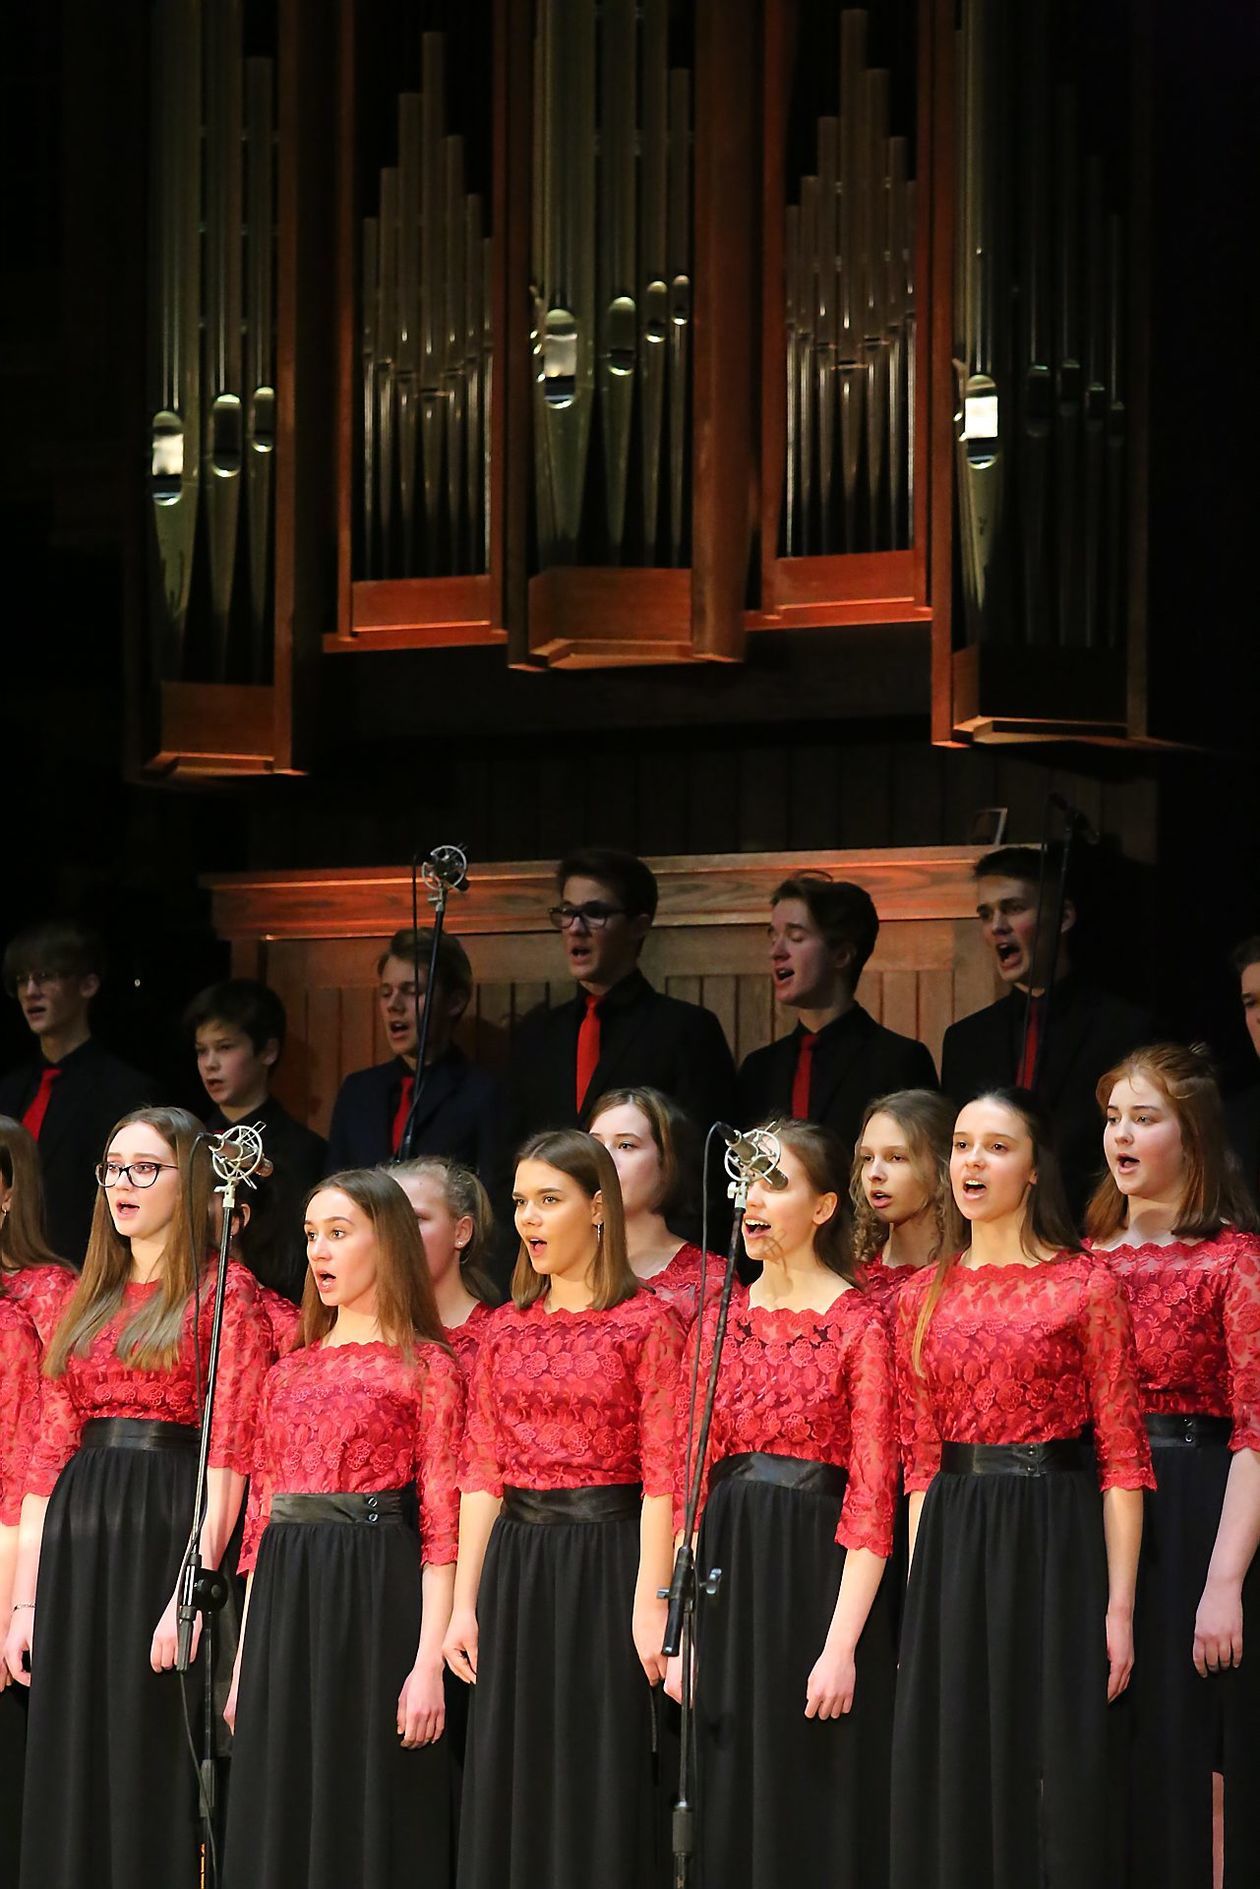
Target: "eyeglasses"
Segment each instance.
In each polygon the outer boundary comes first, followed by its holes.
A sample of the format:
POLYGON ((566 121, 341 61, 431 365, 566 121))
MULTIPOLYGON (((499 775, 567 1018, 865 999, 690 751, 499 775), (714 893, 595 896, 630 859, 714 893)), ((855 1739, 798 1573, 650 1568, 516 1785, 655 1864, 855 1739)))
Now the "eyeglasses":
POLYGON ((95 1177, 99 1186, 109 1189, 125 1178, 134 1187, 142 1189, 153 1186, 160 1171, 175 1170, 177 1164, 171 1164, 143 1160, 125 1164, 109 1161, 95 1166, 95 1177))
POLYGON ((41 990, 65 981, 69 973, 49 970, 31 969, 14 973, 5 980, 5 987, 9 995, 16 996, 30 985, 41 990))
POLYGON ((549 909, 548 916, 553 927, 560 931, 571 930, 580 921, 588 931, 602 930, 611 917, 627 915, 626 908, 612 906, 600 901, 591 901, 578 906, 562 904, 549 909))

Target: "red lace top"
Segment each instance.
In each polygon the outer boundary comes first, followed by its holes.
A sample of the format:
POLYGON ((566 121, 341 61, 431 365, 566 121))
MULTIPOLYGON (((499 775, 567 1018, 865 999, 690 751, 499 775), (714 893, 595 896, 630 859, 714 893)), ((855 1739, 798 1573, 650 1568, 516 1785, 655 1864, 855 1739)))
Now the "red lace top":
POLYGON ((69 1268, 51 1264, 31 1266, 15 1272, 0 1272, 0 1297, 6 1298, 22 1307, 34 1326, 38 1335, 41 1351, 46 1350, 66 1302, 77 1284, 79 1275, 69 1268))
POLYGON ((444 1327, 445 1335, 464 1373, 466 1381, 470 1380, 477 1355, 492 1308, 481 1301, 477 1301, 462 1324, 455 1327, 444 1327))
POLYGON ((942 1440, 987 1444, 1037 1442, 1075 1436, 1092 1421, 1101 1488, 1153 1488, 1149 1443, 1141 1421, 1132 1330, 1123 1295, 1111 1272, 1092 1255, 1074 1255, 1033 1265, 951 1267, 922 1347, 922 1374, 912 1369, 912 1340, 933 1269, 925 1269, 901 1289, 896 1300, 896 1367, 906 1491, 925 1490, 939 1468, 942 1440))
MULTIPOLYGON (((116 1348, 121 1332, 157 1283, 127 1285, 120 1309, 93 1339, 86 1355, 72 1355, 60 1378, 43 1378, 40 1434, 31 1455, 30 1490, 46 1496, 77 1449, 84 1424, 92 1419, 127 1418, 160 1420, 189 1425, 199 1422, 192 1306, 187 1309, 180 1352, 173 1367, 141 1370, 120 1359, 116 1348)), ((251 1467, 255 1422, 263 1379, 270 1357, 270 1330, 260 1308, 256 1283, 244 1266, 229 1262, 209 1464, 248 1476, 251 1467)), ((210 1269, 201 1292, 199 1329, 201 1369, 204 1375, 211 1334, 214 1270, 210 1269)))
POLYGON ((352 1345, 299 1347, 272 1367, 265 1379, 240 1563, 243 1573, 253 1568, 274 1493, 368 1493, 416 1486, 419 1500, 422 1562, 442 1566, 456 1560, 459 1510, 457 1467, 464 1412, 464 1386, 459 1364, 439 1346, 418 1341, 410 1363, 390 1344, 374 1341, 352 1345))
POLYGON ((40 1399, 40 1342, 34 1326, 26 1313, 10 1300, 0 1296, 0 1526, 16 1526, 19 1521, 22 1499, 28 1484, 28 1462, 39 1419, 40 1399))
POLYGON ((908 1266, 889 1266, 883 1263, 882 1253, 875 1255, 862 1270, 862 1283, 868 1293, 882 1302, 886 1302, 891 1306, 901 1288, 918 1274, 920 1270, 934 1271, 934 1266, 930 1265, 925 1269, 908 1266))
POLYGON ((1231 1231, 1193 1245, 1180 1244, 1123 1246, 1097 1254, 1120 1282, 1130 1309, 1135 1334, 1141 1410, 1154 1413, 1193 1413, 1234 1419, 1231 1447, 1260 1450, 1260 1238, 1231 1231))
MULTIPOLYGON (((898 1460, 893 1409, 893 1370, 887 1328, 878 1308, 861 1290, 842 1291, 826 1312, 777 1310, 751 1305, 747 1288, 735 1288, 717 1385, 708 1466, 736 1453, 759 1452, 801 1458, 846 1469, 849 1477, 835 1539, 844 1547, 867 1548, 886 1558, 891 1552, 898 1460)), ((689 1371, 697 1344, 701 1344, 699 1400, 703 1395, 717 1323, 717 1308, 710 1307, 688 1338, 676 1418, 678 1479, 675 1501, 675 1527, 684 1521, 689 1371)))
MULTIPOLYGON (((699 1301, 701 1264, 704 1257, 698 1244, 686 1243, 680 1247, 664 1268, 641 1283, 674 1311, 685 1327, 696 1318, 699 1301)), ((704 1282, 706 1301, 720 1295, 726 1264, 725 1257, 710 1251, 704 1267, 704 1282)))
POLYGON ((270 1332, 272 1360, 285 1355, 296 1345, 301 1316, 301 1308, 275 1290, 256 1281, 260 1304, 270 1332))
POLYGON ((646 1496, 670 1494, 673 1486, 674 1405, 683 1332, 675 1316, 652 1294, 645 1291, 604 1311, 547 1311, 544 1297, 522 1311, 511 1302, 490 1313, 475 1364, 470 1391, 461 1478, 463 1491, 502 1495, 504 1487, 543 1489, 642 1483, 646 1496))

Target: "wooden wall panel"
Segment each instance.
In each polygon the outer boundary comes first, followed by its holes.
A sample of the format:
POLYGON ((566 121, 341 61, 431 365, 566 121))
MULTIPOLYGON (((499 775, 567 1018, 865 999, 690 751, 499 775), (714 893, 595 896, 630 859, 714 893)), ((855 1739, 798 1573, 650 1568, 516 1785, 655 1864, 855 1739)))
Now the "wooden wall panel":
MULTIPOLYGON (((662 891, 657 923, 644 945, 643 968, 654 983, 677 996, 709 1006, 720 1019, 737 1060, 793 1028, 793 1017, 776 1006, 767 969, 766 919, 770 891, 792 869, 819 868, 868 886, 881 916, 879 943, 860 984, 860 999, 876 1020, 926 1043, 937 1060, 948 1022, 992 1000, 997 986, 971 910, 971 851, 938 848, 872 852, 676 857, 652 860, 662 891)), ((217 929, 232 942, 234 962, 250 962, 279 992, 289 1012, 291 1034, 276 1090, 294 1114, 325 1131, 337 1085, 348 1070, 388 1056, 374 992, 376 959, 391 930, 408 920, 409 880, 402 868, 344 872, 233 875, 210 881, 217 929)), ((539 1002, 564 1002, 570 993, 560 946, 544 915, 552 895, 549 866, 525 862, 479 867, 468 897, 452 901, 447 921, 466 946, 477 980, 476 1001, 461 1033, 467 1051, 490 1068, 505 1065, 516 1022, 539 1002)))

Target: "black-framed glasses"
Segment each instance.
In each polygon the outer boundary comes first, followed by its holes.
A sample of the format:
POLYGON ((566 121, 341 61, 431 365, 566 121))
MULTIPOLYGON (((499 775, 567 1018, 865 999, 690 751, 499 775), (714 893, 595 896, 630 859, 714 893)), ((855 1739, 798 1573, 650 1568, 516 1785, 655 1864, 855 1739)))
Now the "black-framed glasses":
POLYGON ((125 1164, 109 1161, 95 1165, 95 1175, 98 1185, 104 1188, 111 1188, 124 1178, 134 1187, 142 1189, 153 1186, 160 1171, 176 1168, 177 1164, 163 1163, 146 1160, 141 1160, 125 1164))
POLYGON ((562 904, 549 908, 548 917, 553 927, 560 931, 572 929, 579 921, 591 932, 604 928, 611 917, 627 915, 626 908, 617 907, 601 901, 590 901, 580 905, 562 904))

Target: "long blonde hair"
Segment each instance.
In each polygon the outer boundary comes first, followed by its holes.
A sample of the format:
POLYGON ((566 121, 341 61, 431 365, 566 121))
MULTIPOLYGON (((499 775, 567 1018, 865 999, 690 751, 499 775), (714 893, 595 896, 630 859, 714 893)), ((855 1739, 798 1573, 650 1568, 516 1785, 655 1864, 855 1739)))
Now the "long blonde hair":
POLYGON ((489 1306, 498 1306, 501 1296, 485 1270, 492 1248, 495 1215, 487 1192, 476 1172, 447 1156, 421 1155, 386 1167, 381 1170, 399 1182, 407 1178, 432 1181, 440 1190, 448 1211, 454 1221, 466 1217, 472 1222, 472 1234, 459 1259, 460 1279, 466 1290, 476 1299, 489 1306))
POLYGON ((953 1196, 949 1168, 952 1134, 956 1112, 951 1102, 936 1092, 916 1089, 894 1092, 871 1101, 864 1114, 855 1150, 850 1179, 850 1196, 853 1208, 855 1262, 860 1266, 868 1265, 887 1240, 889 1229, 866 1200, 859 1148, 871 1121, 878 1114, 887 1114, 904 1135, 912 1167, 929 1200, 936 1229, 930 1259, 959 1251, 966 1239, 963 1220, 953 1196))
MULTIPOLYGON (((421 1235, 409 1199, 389 1173, 380 1169, 356 1169, 338 1172, 312 1186, 303 1205, 304 1216, 316 1195, 333 1189, 346 1195, 370 1222, 377 1248, 376 1301, 381 1339, 410 1360, 417 1338, 446 1347, 445 1333, 439 1317, 421 1235)), ((336 1308, 324 1306, 309 1267, 302 1300, 299 1346, 317 1344, 336 1323, 336 1308)))
MULTIPOLYGON (((572 1178, 591 1201, 598 1192, 603 1202, 602 1233, 598 1235, 592 1277, 592 1307, 597 1310, 608 1309, 628 1299, 641 1289, 628 1257, 621 1192, 615 1164, 605 1147, 592 1136, 575 1128, 544 1132, 529 1139, 519 1151, 516 1162, 539 1161, 572 1178)), ((518 1307, 525 1308, 547 1292, 550 1281, 533 1267, 527 1248, 522 1240, 511 1283, 512 1298, 518 1307)))
MULTIPOLYGON (((122 1128, 138 1123, 149 1127, 170 1148, 179 1171, 178 1196, 161 1256, 158 1291, 147 1297, 119 1334, 116 1353, 126 1364, 140 1370, 168 1369, 179 1354, 187 1308, 208 1268, 208 1214, 215 1178, 204 1128, 191 1113, 178 1107, 146 1107, 127 1114, 111 1130, 101 1157, 122 1128)), ((62 1376, 71 1355, 85 1355, 95 1337, 120 1310, 131 1274, 131 1243, 115 1227, 104 1188, 99 1188, 82 1273, 50 1343, 43 1370, 51 1377, 62 1376)))
POLYGON ((6 1211, 0 1218, 0 1275, 19 1272, 36 1266, 57 1265, 71 1272, 70 1263, 49 1248, 45 1228, 43 1188, 37 1143, 26 1128, 11 1118, 0 1114, 0 1176, 11 1191, 6 1211))

